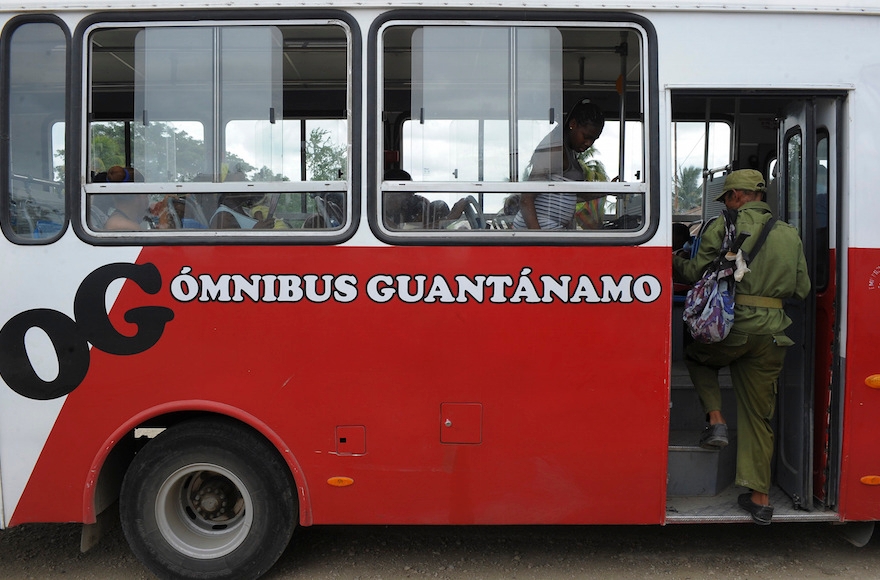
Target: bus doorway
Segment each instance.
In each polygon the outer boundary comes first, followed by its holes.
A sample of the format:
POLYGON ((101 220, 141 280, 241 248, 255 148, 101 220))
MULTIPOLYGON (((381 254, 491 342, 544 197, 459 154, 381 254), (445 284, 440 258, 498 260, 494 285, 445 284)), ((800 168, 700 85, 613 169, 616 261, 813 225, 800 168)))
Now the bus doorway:
POLYGON ((835 315, 834 311, 835 283, 830 232, 830 209, 838 193, 839 156, 837 122, 840 112, 840 100, 833 98, 817 98, 792 102, 787 108, 780 125, 778 206, 774 209, 801 234, 813 289, 810 297, 804 302, 786 304, 786 311, 793 322, 788 334, 797 342, 789 351, 779 385, 776 473, 779 484, 799 509, 813 510, 817 502, 834 505, 836 493, 828 490, 832 453, 832 401, 836 403, 832 388, 835 315))
MULTIPOLYGON (((721 91, 700 92, 688 90, 672 92, 673 140, 682 138, 684 125, 705 127, 697 141, 673 143, 675 184, 685 189, 688 172, 700 176, 700 207, 690 207, 685 191, 673 191, 674 221, 685 221, 696 241, 702 226, 719 214, 723 204, 714 201, 722 189, 725 175, 734 169, 759 169, 768 180, 768 201, 777 217, 790 223, 800 231, 814 289, 808 300, 786 303, 786 311, 793 322, 786 333, 796 342, 787 352, 786 365, 779 380, 774 430, 776 435, 771 502, 775 506, 774 520, 835 519, 837 466, 840 454, 835 454, 833 373, 834 301, 833 217, 839 161, 837 119, 842 101, 839 94, 819 97, 800 93, 721 91), (694 163, 700 171, 688 171, 694 163), (717 129, 726 124, 728 133, 717 129)), ((667 519, 671 522, 744 521, 750 517, 736 507, 736 496, 743 491, 734 485, 736 461, 736 434, 735 399, 727 368, 722 371, 723 408, 732 432, 730 445, 721 452, 701 450, 696 444, 705 419, 684 364, 683 352, 691 337, 681 327, 680 304, 673 306, 673 350, 667 519)))

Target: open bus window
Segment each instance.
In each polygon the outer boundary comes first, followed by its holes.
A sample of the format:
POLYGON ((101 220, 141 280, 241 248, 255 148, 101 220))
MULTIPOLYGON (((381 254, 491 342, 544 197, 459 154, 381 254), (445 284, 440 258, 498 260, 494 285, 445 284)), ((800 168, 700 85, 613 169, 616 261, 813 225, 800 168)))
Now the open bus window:
POLYGON ((253 25, 242 23, 157 26, 95 27, 88 36, 89 99, 92 112, 88 125, 88 179, 84 187, 87 225, 91 231, 198 232, 208 230, 288 233, 343 230, 350 222, 349 133, 349 36, 341 25, 253 25), (114 179, 113 169, 137 178, 114 179), (120 220, 113 217, 132 211, 136 219, 120 220))
POLYGON ((55 22, 28 22, 14 29, 11 34, 6 68, 9 82, 8 109, 9 136, 8 140, 9 186, 2 221, 6 235, 21 240, 49 240, 59 237, 65 225, 65 159, 66 65, 67 41, 65 33, 55 22))
POLYGON ((380 186, 380 221, 385 231, 493 231, 513 229, 524 195, 564 201, 566 214, 558 229, 564 233, 609 230, 640 230, 646 222, 646 188, 642 53, 645 44, 637 26, 586 25, 582 27, 469 25, 434 23, 425 26, 389 25, 383 30, 383 120, 398 131, 382 131, 386 136, 385 149, 395 161, 384 169, 405 170, 412 179, 383 179, 380 186), (563 173, 560 153, 557 173, 544 180, 530 180, 532 153, 550 135, 562 133, 569 111, 584 98, 603 111, 605 122, 601 135, 592 146, 574 152, 581 176, 575 181, 563 173))
POLYGON ((723 176, 729 170, 732 159, 731 146, 731 127, 730 122, 719 120, 701 121, 676 121, 672 123, 671 134, 672 141, 673 209, 673 221, 686 224, 694 235, 698 234, 703 223, 715 216, 724 208, 724 204, 715 200, 724 182, 723 176))

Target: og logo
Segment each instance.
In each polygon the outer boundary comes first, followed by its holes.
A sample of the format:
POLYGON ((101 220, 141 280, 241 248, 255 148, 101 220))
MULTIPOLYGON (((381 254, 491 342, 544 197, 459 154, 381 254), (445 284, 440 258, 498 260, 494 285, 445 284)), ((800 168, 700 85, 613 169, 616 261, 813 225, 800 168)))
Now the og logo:
POLYGON ((75 321, 62 313, 49 309, 34 309, 23 312, 10 319, 0 330, 0 375, 10 388, 24 397, 37 400, 49 400, 67 395, 80 385, 87 373, 90 362, 89 342, 98 349, 111 354, 128 355, 140 353, 154 346, 161 337, 166 324, 174 317, 172 309, 156 306, 137 307, 125 312, 124 320, 137 326, 137 332, 132 336, 121 335, 112 325, 105 307, 105 295, 110 284, 117 279, 130 279, 148 294, 157 294, 161 288, 161 276, 155 264, 114 263, 103 266, 87 276, 78 288, 74 303, 75 321), (57 378, 49 382, 42 380, 34 370, 25 346, 25 334, 32 328, 40 328, 48 335, 54 347, 59 367, 57 378))

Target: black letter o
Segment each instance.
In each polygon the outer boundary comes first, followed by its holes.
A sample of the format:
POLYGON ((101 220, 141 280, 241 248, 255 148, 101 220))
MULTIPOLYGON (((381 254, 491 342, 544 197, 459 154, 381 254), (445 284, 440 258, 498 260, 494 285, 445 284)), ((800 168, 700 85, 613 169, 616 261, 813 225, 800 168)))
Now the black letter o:
POLYGON ((10 388, 24 397, 37 400, 50 400, 69 394, 82 382, 86 375, 90 364, 90 355, 87 341, 80 333, 75 322, 64 314, 50 309, 35 309, 20 313, 8 321, 0 331, 0 375, 10 388), (36 373, 28 356, 25 344, 25 335, 30 328, 40 328, 47 334, 53 344, 59 365, 58 376, 51 382, 44 381, 36 373))

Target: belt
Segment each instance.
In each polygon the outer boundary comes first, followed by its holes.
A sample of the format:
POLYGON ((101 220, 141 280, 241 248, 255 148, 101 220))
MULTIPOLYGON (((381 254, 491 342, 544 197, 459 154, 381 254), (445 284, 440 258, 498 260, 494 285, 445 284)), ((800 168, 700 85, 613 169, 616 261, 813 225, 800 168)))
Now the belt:
POLYGON ((783 307, 783 301, 779 298, 768 297, 753 295, 748 295, 736 293, 735 296, 735 302, 737 305, 758 307, 782 309, 783 307))

